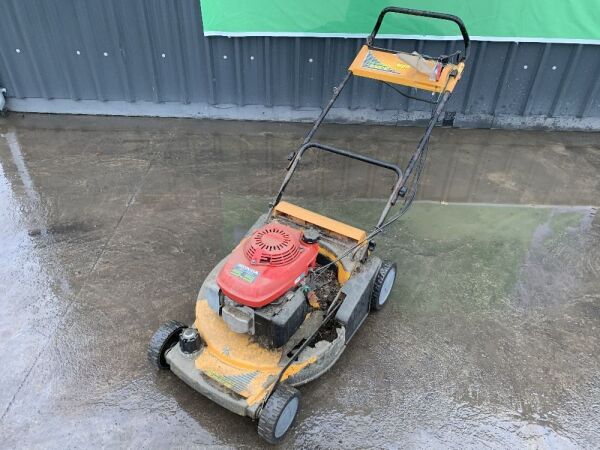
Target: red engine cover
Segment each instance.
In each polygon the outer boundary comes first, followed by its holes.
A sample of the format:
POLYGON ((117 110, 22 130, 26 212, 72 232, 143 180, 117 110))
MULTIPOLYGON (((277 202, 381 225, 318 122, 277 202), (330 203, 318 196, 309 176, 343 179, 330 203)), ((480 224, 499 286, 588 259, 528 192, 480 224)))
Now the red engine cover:
POLYGON ((238 303, 255 308, 265 306, 280 297, 300 282, 307 273, 308 269, 315 266, 319 247, 317 243, 309 244, 302 241, 302 231, 276 223, 269 223, 256 230, 251 236, 241 242, 231 253, 217 277, 217 283, 225 295, 238 303))

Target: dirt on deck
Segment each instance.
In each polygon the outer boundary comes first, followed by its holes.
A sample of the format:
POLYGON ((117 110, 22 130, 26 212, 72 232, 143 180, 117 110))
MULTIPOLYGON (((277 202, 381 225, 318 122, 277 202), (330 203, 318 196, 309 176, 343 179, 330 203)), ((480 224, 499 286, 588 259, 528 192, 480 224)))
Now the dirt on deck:
MULTIPOLYGON (((314 290, 319 304, 319 310, 327 311, 339 291, 341 286, 337 278, 337 274, 335 268, 329 268, 319 275, 317 282, 319 286, 314 290)), ((335 320, 331 320, 320 329, 315 339, 314 343, 322 340, 333 341, 337 336, 335 320)))

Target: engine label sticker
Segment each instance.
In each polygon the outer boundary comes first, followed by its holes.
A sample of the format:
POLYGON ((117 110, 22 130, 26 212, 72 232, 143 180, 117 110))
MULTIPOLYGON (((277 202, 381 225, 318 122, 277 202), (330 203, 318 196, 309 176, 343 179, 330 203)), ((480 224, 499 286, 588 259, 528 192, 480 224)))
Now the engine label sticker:
POLYGON ((235 276, 249 283, 253 283, 259 275, 259 272, 248 267, 242 264, 238 263, 231 269, 230 273, 235 276))
POLYGON ((294 285, 296 285, 304 279, 305 275, 306 274, 302 273, 294 280, 294 285))

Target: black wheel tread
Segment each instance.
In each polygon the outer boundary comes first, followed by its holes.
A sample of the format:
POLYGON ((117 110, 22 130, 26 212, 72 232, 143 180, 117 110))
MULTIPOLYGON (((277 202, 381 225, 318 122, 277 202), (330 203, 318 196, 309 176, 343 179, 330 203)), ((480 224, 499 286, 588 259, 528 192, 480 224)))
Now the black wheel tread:
MULTIPOLYGON (((270 443, 274 444, 282 441, 288 431, 278 438, 275 437, 275 429, 280 415, 287 404, 295 397, 300 397, 299 391, 293 387, 282 382, 273 393, 260 413, 258 425, 258 435, 270 443)), ((291 428, 296 418, 289 427, 291 428)))
POLYGON ((378 301, 380 292, 387 274, 392 268, 396 269, 396 263, 388 261, 384 261, 381 266, 376 276, 372 292, 371 299, 371 310, 378 311, 382 309, 387 303, 387 301, 381 306, 378 301))
POLYGON ((167 350, 177 343, 178 337, 182 329, 186 328, 186 325, 176 320, 170 320, 159 327, 150 340, 147 354, 149 362, 155 367, 159 369, 165 369, 169 367, 164 357, 167 350))

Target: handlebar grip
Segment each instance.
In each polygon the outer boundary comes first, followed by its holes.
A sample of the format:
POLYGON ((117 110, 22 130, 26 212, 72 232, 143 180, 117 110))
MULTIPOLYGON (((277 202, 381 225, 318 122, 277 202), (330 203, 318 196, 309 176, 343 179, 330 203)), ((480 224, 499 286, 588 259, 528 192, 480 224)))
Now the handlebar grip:
POLYGON ((416 16, 426 17, 454 22, 460 29, 464 44, 465 53, 461 60, 466 60, 468 56, 469 52, 470 39, 464 23, 459 17, 449 14, 404 8, 396 7, 385 7, 380 13, 374 28, 367 39, 367 45, 372 46, 375 38, 383 21, 384 17, 388 13, 392 13, 416 16))

